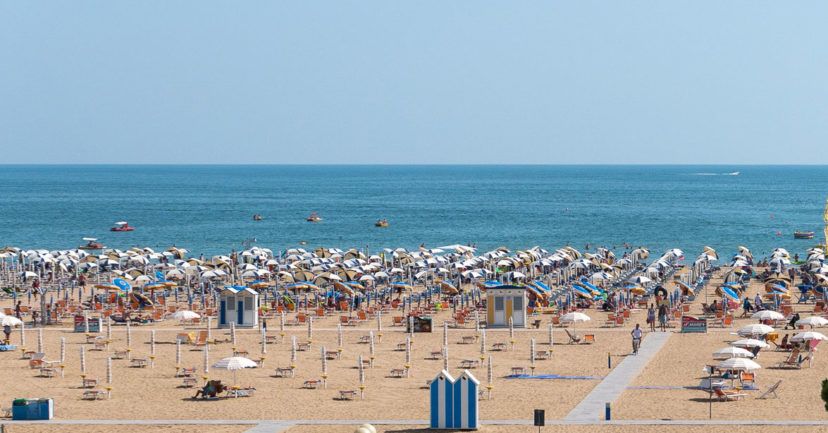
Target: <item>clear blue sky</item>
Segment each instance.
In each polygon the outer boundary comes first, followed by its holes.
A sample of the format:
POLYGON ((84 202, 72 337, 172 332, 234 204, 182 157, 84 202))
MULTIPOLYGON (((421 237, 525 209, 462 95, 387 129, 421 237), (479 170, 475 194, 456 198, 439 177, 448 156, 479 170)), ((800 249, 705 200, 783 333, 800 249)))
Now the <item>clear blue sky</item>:
POLYGON ((0 7, 0 163, 728 163, 828 163, 828 1, 541 1, 537 2, 431 1, 402 2, 208 1, 25 1, 1 1, 0 7))

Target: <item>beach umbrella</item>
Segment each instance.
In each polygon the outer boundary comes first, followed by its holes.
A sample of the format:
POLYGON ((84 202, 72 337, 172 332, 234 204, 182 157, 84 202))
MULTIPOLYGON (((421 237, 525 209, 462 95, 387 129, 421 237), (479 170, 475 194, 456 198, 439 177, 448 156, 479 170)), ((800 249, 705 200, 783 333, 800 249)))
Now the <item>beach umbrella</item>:
POLYGON ((174 313, 170 318, 177 320, 191 320, 195 319, 200 318, 199 314, 189 310, 179 310, 174 313))
POLYGON ((824 340, 828 339, 825 335, 819 332, 813 331, 802 332, 797 334, 792 337, 790 341, 803 341, 820 340, 824 340))
POLYGON ((232 357, 224 358, 212 365, 212 368, 216 369, 232 371, 233 373, 233 385, 236 386, 236 371, 246 368, 254 368, 258 366, 253 360, 243 357, 234 356, 232 357))
POLYGON ((150 333, 150 353, 151 367, 154 367, 155 349, 155 336, 156 338, 155 330, 151 330, 150 333))
POLYGON ((127 322, 126 325, 126 341, 128 356, 131 360, 131 327, 129 322, 127 322))
POLYGON ((176 353, 175 364, 177 368, 181 367, 181 342, 180 340, 176 340, 176 353))
POLYGON ((583 313, 577 312, 573 312, 562 315, 559 322, 566 323, 571 323, 586 322, 592 320, 589 316, 583 313))
MULTIPOLYGON (((20 330, 20 345, 25 348, 26 344, 25 335, 25 326, 21 320, 17 319, 19 325, 21 329, 20 330)), ((7 316, 0 319, 0 325, 5 326, 16 326, 13 324, 7 324, 6 318, 9 317, 14 317, 12 316, 7 316)))
POLYGON ((108 344, 112 341, 112 330, 111 325, 112 323, 111 316, 107 316, 106 337, 107 342, 107 346, 108 348, 108 344))
POLYGON ((262 355, 266 355, 267 351, 267 346, 266 348, 267 340, 266 333, 264 329, 262 329, 261 332, 261 351, 262 355))
POLYGON ((447 371, 448 371, 448 365, 449 361, 448 356, 448 346, 444 345, 442 349, 443 365, 443 369, 447 371))
POLYGON ((64 364, 65 360, 66 338, 62 336, 61 341, 60 352, 60 356, 59 360, 60 364, 64 364))
POLYGON ((535 363, 535 339, 531 337, 530 342, 530 366, 533 375, 534 375, 535 363))
POLYGON ((487 349, 486 346, 486 335, 485 330, 481 330, 480 341, 480 348, 481 362, 482 362, 486 354, 487 349))
POLYGON ((362 365, 362 359, 360 354, 358 361, 359 366, 358 370, 358 374, 360 386, 359 387, 360 391, 361 399, 364 399, 365 379, 364 369, 362 365))
POLYGON ((411 366, 411 342, 410 338, 406 338, 406 344, 405 365, 406 373, 408 376, 411 366))
POLYGON ((644 285, 653 281, 649 278, 645 276, 638 276, 634 278, 631 281, 638 284, 644 285))
POLYGON ((280 313, 280 332, 284 333, 285 321, 285 313, 286 312, 282 311, 280 313))
POLYGON ((236 335, 235 322, 231 322, 230 325, 231 325, 230 329, 231 337, 231 344, 234 350, 235 350, 237 346, 236 343, 236 335))
POLYGON ((369 355, 371 362, 371 367, 373 367, 375 356, 374 331, 369 331, 369 355))
POLYGON ((382 328, 382 321, 381 317, 382 313, 381 311, 377 311, 376 315, 377 317, 377 331, 380 335, 380 339, 381 338, 382 328))
POLYGON ((209 345, 205 343, 203 350, 203 366, 204 372, 205 374, 209 373, 209 345))
POLYGON ((782 314, 772 310, 763 310, 753 314, 751 317, 752 319, 765 320, 782 320, 785 318, 782 314))
POLYGON ((208 341, 212 341, 211 333, 212 331, 212 318, 213 317, 209 316, 207 318, 207 339, 208 341))
POLYGON ((86 368, 85 351, 85 347, 83 346, 79 346, 80 362, 81 375, 82 374, 86 374, 86 368))
POLYGON ((509 335, 510 341, 513 345, 514 339, 514 330, 513 319, 511 316, 509 319, 509 335))
POLYGON ((325 346, 321 346, 321 368, 322 372, 323 384, 324 388, 327 389, 327 355, 325 346))
POLYGON ((720 349, 713 353, 714 357, 737 358, 752 358, 754 357, 753 353, 749 351, 742 348, 736 347, 729 347, 720 349))
POLYGON ((800 320, 796 322, 797 326, 804 326, 808 325, 812 327, 816 326, 817 327, 828 325, 828 319, 818 316, 811 316, 800 320))
MULTIPOLYGON (((21 326, 21 335, 23 335, 23 321, 14 316, 3 316, 0 320, 0 325, 13 327, 16 326, 21 326)), ((21 340, 21 345, 25 345, 25 339, 21 340)))
POLYGON ((741 340, 735 341, 729 344, 734 347, 755 347, 766 348, 770 346, 761 340, 753 339, 745 339, 741 340))
POLYGON ((313 318, 311 317, 307 317, 308 329, 308 341, 309 345, 312 341, 313 337, 313 318))
POLYGON ((487 363, 487 384, 488 384, 487 388, 488 394, 487 398, 491 400, 491 391, 493 387, 493 371, 492 360, 491 356, 488 356, 487 363))
POLYGON ((112 386, 111 388, 112 380, 112 358, 108 356, 107 360, 106 379, 107 386, 108 385, 106 389, 107 391, 107 399, 111 398, 111 392, 112 386))
POLYGON ((296 338, 295 336, 291 336, 291 351, 290 358, 291 366, 294 366, 296 363, 296 338))
POLYGON ((550 349, 554 344, 554 330, 553 323, 550 322, 548 325, 548 338, 550 349))
POLYGON ((337 337, 338 347, 341 348, 343 347, 343 334, 342 327, 341 323, 337 325, 337 337))
POLYGON ((443 345, 446 346, 448 345, 448 324, 449 323, 445 322, 443 324, 443 345))
POLYGON ((740 328, 737 332, 737 334, 744 337, 753 336, 759 336, 767 334, 773 332, 774 330, 773 328, 767 325, 761 324, 751 324, 740 328))
POLYGON ((755 370, 763 368, 756 362, 746 358, 730 358, 718 364, 717 369, 722 370, 735 370, 750 371, 755 370))
POLYGON ((38 328, 37 348, 37 352, 42 353, 43 353, 43 332, 42 328, 38 328))

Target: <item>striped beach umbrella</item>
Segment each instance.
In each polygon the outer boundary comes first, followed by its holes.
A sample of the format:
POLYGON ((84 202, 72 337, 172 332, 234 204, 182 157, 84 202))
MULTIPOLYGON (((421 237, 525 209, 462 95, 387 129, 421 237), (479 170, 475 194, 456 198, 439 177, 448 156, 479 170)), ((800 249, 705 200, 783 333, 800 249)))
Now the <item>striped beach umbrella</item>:
POLYGON ((444 345, 442 349, 443 365, 443 369, 447 371, 448 371, 449 356, 448 355, 448 346, 444 345))
POLYGON ((26 325, 22 324, 20 326, 20 345, 25 348, 26 344, 25 333, 25 326, 26 325))
POLYGON ((43 332, 42 328, 39 328, 38 331, 37 348, 37 352, 42 353, 43 353, 43 332))
POLYGON ((205 343, 203 351, 203 369, 205 374, 209 373, 209 345, 205 343))
POLYGON ((81 375, 82 374, 86 374, 86 366, 85 351, 85 347, 83 346, 79 346, 80 362, 81 375))
POLYGON ((480 347, 481 361, 483 360, 487 352, 486 343, 486 334, 485 330, 481 330, 480 343, 480 347))
POLYGON ((261 332, 261 351, 262 355, 268 354, 267 353, 267 346, 266 348, 267 343, 267 339, 266 334, 264 329, 262 329, 261 332))
POLYGON ((60 357, 59 359, 61 364, 64 364, 65 360, 66 338, 62 336, 61 340, 60 353, 60 357))
POLYGON ((236 337, 236 333, 235 322, 230 322, 231 328, 230 330, 231 334, 231 344, 233 348, 237 348, 236 341, 237 343, 236 337))
POLYGON ((285 313, 286 312, 282 311, 280 313, 280 332, 284 332, 285 324, 285 313))
POLYGON ((112 358, 108 356, 107 361, 106 377, 107 389, 107 399, 111 398, 111 392, 112 386, 111 388, 112 380, 112 358))
POLYGON ((175 366, 177 367, 181 367, 181 341, 177 339, 176 344, 176 351, 175 366))
POLYGON ((307 317, 308 329, 308 342, 311 343, 313 338, 313 318, 311 317, 307 317))
POLYGON ((554 328, 553 323, 550 322, 548 325, 548 338, 550 349, 554 344, 554 328))
POLYGON ((373 331, 369 331, 369 355, 371 362, 371 367, 373 367, 373 363, 375 358, 375 350, 374 337, 374 333, 373 331))
POLYGON ((290 361, 291 365, 295 365, 297 357, 296 353, 296 338, 295 336, 291 336, 291 346, 290 361))
POLYGON ((337 337, 338 347, 341 348, 343 347, 343 334, 342 327, 341 323, 337 325, 337 337))
POLYGON ((491 391, 493 387, 493 371, 492 360, 491 356, 489 356, 487 362, 487 381, 488 387, 487 385, 488 394, 487 398, 491 400, 491 391))
POLYGON ((126 325, 126 331, 125 329, 126 335, 126 343, 127 349, 131 349, 131 327, 129 322, 127 322, 126 325))
POLYGON ((207 319, 207 340, 210 341, 212 340, 212 317, 208 316, 207 319))
POLYGON ((327 388, 327 355, 325 346, 321 346, 321 366, 323 382, 323 386, 326 390, 327 388))
POLYGON ((378 333, 382 333, 382 313, 381 311, 377 311, 376 315, 377 317, 377 331, 378 333))
POLYGON ((410 370, 411 366, 411 340, 408 338, 406 338, 406 349, 405 358, 406 374, 408 374, 408 370, 410 370))
POLYGON ((106 339, 108 343, 112 341, 112 329, 111 325, 112 323, 111 316, 107 316, 106 339))
POLYGON ((532 373, 533 374, 534 374, 535 362, 535 339, 531 337, 530 342, 530 362, 532 373))
POLYGON ((448 324, 449 323, 445 322, 443 324, 443 345, 446 346, 448 345, 448 324))
POLYGON ((481 330, 480 328, 479 311, 477 310, 476 309, 474 313, 475 315, 475 332, 479 334, 481 330))

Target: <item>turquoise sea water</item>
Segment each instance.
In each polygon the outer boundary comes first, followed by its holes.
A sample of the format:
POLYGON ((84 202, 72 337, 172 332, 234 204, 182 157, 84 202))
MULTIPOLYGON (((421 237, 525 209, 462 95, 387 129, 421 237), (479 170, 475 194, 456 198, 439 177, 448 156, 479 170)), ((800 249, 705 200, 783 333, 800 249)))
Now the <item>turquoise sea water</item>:
POLYGON ((0 166, 0 244, 28 248, 67 249, 79 246, 82 237, 96 237, 108 247, 148 246, 162 249, 174 244, 197 253, 213 254, 241 248, 243 239, 255 237, 257 245, 281 251, 307 241, 306 249, 318 246, 350 248, 418 247, 422 242, 431 247, 455 243, 475 243, 484 250, 504 245, 512 249, 539 246, 552 250, 569 243, 575 247, 629 244, 648 246, 656 253, 675 246, 696 255, 706 243, 727 254, 743 244, 758 254, 778 246, 801 252, 821 239, 822 217, 828 190, 828 167, 820 166, 0 166), (111 233, 107 229, 122 219, 137 229, 129 233, 111 233), (817 231, 815 241, 793 240, 793 230, 817 231), (318 224, 304 221, 310 212, 318 212, 325 220, 318 224), (379 217, 391 222, 388 228, 373 227, 379 217), (264 221, 254 222, 252 215, 262 213, 264 221))

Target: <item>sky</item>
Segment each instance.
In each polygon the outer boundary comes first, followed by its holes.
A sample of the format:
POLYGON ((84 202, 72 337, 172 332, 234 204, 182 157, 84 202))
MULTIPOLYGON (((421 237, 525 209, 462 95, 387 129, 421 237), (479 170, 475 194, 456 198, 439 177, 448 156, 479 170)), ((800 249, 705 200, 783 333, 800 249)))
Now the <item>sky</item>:
POLYGON ((0 0, 0 164, 54 163, 79 164, 137 163, 170 164, 828 164, 828 66, 828 2, 728 1, 365 1, 152 1, 130 2, 94 1, 62 2, 0 0))

